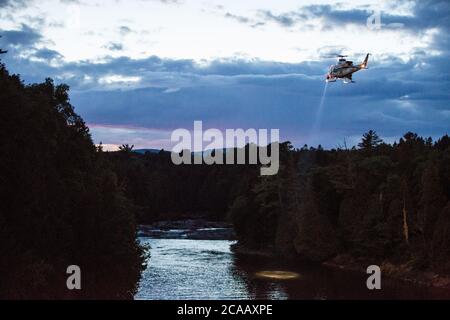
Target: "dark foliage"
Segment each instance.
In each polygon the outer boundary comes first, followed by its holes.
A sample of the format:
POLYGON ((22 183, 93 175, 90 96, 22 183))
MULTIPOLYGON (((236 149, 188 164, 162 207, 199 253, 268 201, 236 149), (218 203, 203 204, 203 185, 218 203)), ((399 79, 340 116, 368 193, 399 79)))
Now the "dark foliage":
POLYGON ((300 151, 282 147, 280 173, 276 176, 262 178, 231 204, 229 212, 241 241, 245 245, 260 249, 272 248, 280 252, 294 253, 310 260, 322 261, 339 253, 348 253, 356 257, 363 257, 377 262, 390 261, 407 264, 414 269, 430 268, 446 272, 450 272, 450 219, 449 215, 450 197, 450 138, 446 135, 434 143, 429 139, 424 139, 412 133, 408 133, 393 146, 382 143, 374 131, 370 131, 364 136, 359 149, 341 149, 328 151, 304 147, 300 151))
POLYGON ((88 129, 69 102, 68 87, 64 85, 55 86, 49 78, 43 83, 25 86, 18 76, 9 74, 4 66, 0 65, 0 193, 2 197, 0 216, 0 298, 16 299, 31 298, 132 298, 142 267, 144 253, 136 239, 136 227, 133 214, 133 207, 120 190, 116 176, 104 154, 93 145, 88 129), (66 268, 70 265, 81 266, 82 278, 82 291, 69 291, 66 287, 66 268))
POLYGON ((106 153, 111 161, 128 198, 132 199, 138 214, 138 222, 143 223, 149 223, 160 220, 202 217, 212 220, 224 220, 229 206, 235 199, 251 186, 258 177, 259 168, 255 165, 174 165, 171 160, 171 153, 162 150, 158 153, 147 152, 143 155, 138 153, 134 153, 128 145, 123 145, 118 152, 106 153))
POLYGON ((256 250, 269 250, 288 255, 293 255, 316 261, 322 261, 341 253, 363 258, 379 263, 385 262, 405 263, 413 269, 431 269, 450 272, 450 219, 448 215, 450 203, 450 138, 446 135, 434 143, 430 138, 424 139, 410 132, 393 145, 385 144, 372 129, 364 135, 357 149, 340 148, 327 151, 320 147, 294 150, 289 141, 280 145, 280 170, 277 175, 260 177, 257 166, 244 165, 226 166, 186 165, 176 166, 171 163, 169 152, 151 153, 140 155, 123 147, 121 152, 109 154, 115 164, 115 169, 128 195, 138 206, 140 221, 144 223, 155 220, 197 216, 207 217, 211 219, 231 219, 241 245, 256 250))

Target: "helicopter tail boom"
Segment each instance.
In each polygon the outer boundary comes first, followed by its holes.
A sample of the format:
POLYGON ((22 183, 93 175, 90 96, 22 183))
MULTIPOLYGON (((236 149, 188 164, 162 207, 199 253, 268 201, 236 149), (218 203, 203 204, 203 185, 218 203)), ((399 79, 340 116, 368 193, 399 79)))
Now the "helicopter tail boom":
POLYGON ((361 69, 367 69, 368 61, 370 54, 371 53, 368 53, 365 58, 363 62, 363 63, 360 64, 361 69))

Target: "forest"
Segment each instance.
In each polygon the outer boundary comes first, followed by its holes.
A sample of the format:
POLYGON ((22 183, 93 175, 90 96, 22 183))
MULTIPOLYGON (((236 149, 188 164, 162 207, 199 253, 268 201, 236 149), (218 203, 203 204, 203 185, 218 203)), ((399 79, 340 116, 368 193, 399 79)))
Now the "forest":
POLYGON ((170 160, 170 153, 162 150, 158 153, 148 152, 144 155, 133 152, 129 145, 122 146, 120 151, 108 154, 128 198, 133 200, 140 224, 159 220, 199 217, 220 220, 227 220, 233 223, 241 247, 319 262, 344 254, 379 264, 386 262, 405 265, 410 270, 425 270, 430 269, 446 273, 450 272, 450 139, 447 134, 436 141, 408 132, 397 142, 391 145, 383 142, 374 130, 368 130, 356 147, 325 150, 320 146, 296 149, 288 142, 280 143, 280 172, 274 176, 260 176, 256 165, 186 165, 174 166, 170 160))
POLYGON ((306 147, 295 151, 289 143, 284 144, 280 173, 274 177, 263 177, 248 188, 246 192, 234 200, 227 214, 234 224, 240 240, 246 246, 258 249, 268 249, 287 254, 293 254, 312 261, 323 261, 339 254, 345 254, 379 264, 387 262, 406 265, 408 270, 425 270, 430 269, 446 273, 450 271, 450 140, 447 135, 434 142, 430 138, 424 139, 413 133, 407 133, 396 143, 389 145, 383 142, 374 131, 370 130, 363 137, 357 148, 326 151, 320 148, 315 149, 306 147))
POLYGON ((12 75, 0 64, 0 191, 3 197, 0 215, 0 298, 16 299, 35 298, 93 298, 132 299, 148 253, 137 241, 137 225, 162 220, 193 218, 229 221, 233 224, 240 247, 319 262, 344 254, 380 263, 388 261, 407 265, 412 270, 433 270, 450 274, 450 138, 446 135, 435 141, 408 132, 395 144, 386 144, 373 129, 364 134, 357 146, 324 150, 321 146, 294 148, 289 141, 280 144, 280 172, 273 176, 261 176, 258 165, 173 165, 168 151, 137 153, 126 143, 116 152, 105 152, 93 143, 87 126, 70 103, 68 85, 55 85, 51 78, 42 83, 25 85, 18 75, 12 75), (67 265, 79 265, 83 273, 83 291, 68 291, 66 287, 67 265))
POLYGON ((110 163, 103 153, 99 151, 93 143, 87 127, 81 117, 76 114, 69 100, 68 88, 65 84, 56 86, 49 78, 44 83, 25 85, 17 75, 10 75, 4 65, 0 65, 0 145, 2 151, 0 155, 0 192, 2 196, 0 215, 0 299, 132 299, 146 259, 144 249, 137 242, 135 221, 132 202, 125 197, 110 163), (81 268, 82 280, 82 290, 68 291, 66 285, 68 265, 76 265, 81 268))

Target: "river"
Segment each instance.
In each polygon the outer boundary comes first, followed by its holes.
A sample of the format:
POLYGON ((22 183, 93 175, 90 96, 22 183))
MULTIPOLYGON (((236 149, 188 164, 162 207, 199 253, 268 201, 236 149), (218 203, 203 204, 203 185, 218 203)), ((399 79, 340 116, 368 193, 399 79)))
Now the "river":
POLYGON ((247 299, 421 299, 450 298, 450 293, 444 290, 416 286, 400 281, 382 278, 382 290, 368 290, 366 286, 366 275, 358 273, 332 269, 316 265, 294 263, 295 265, 273 259, 238 256, 232 252, 230 247, 235 241, 222 240, 157 239, 146 237, 140 237, 141 242, 151 247, 147 270, 143 272, 141 281, 135 299, 142 300, 162 300, 247 299))

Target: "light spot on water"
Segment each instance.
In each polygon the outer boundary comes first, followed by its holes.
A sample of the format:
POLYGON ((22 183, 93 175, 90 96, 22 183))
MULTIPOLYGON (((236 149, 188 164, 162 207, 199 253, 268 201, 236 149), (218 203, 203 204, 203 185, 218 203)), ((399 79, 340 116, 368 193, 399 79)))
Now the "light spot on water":
POLYGON ((277 280, 288 280, 297 279, 301 276, 298 273, 285 271, 261 271, 254 274, 258 277, 261 278, 265 278, 277 280))

